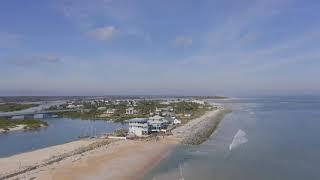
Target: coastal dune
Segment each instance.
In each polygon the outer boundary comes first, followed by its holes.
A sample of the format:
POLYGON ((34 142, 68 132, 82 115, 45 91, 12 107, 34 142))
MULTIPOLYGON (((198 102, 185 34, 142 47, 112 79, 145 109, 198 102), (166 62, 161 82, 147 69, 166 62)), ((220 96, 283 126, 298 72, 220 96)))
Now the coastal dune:
POLYGON ((177 128, 172 131, 173 135, 153 137, 141 140, 119 140, 91 139, 81 140, 69 143, 20 154, 5 158, 0 158, 0 179, 58 179, 56 180, 66 179, 138 179, 170 153, 176 146, 182 143, 187 144, 201 144, 206 138, 210 136, 224 116, 229 110, 223 110, 219 109, 208 112, 199 118, 193 120, 184 125, 177 128))

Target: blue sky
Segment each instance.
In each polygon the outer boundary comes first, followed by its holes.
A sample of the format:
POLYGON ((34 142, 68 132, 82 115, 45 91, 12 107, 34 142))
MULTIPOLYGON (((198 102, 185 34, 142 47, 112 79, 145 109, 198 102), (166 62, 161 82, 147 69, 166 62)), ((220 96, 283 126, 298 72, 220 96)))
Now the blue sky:
POLYGON ((312 0, 203 0, 199 1, 183 0, 73 0, 30 0, 26 1, 16 0, 1 0, 0 8, 0 95, 96 95, 119 94, 190 94, 208 95, 221 94, 226 95, 251 94, 318 93, 320 89, 320 43, 320 1, 312 0))

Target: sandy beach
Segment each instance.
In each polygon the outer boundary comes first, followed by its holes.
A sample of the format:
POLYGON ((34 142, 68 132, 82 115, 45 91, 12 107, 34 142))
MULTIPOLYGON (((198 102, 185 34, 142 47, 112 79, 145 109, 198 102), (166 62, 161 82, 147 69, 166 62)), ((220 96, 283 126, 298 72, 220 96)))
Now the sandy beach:
POLYGON ((25 130, 23 129, 27 126, 25 125, 18 125, 15 127, 8 128, 8 130, 2 129, 0 129, 0 133, 10 132, 14 131, 25 130))
POLYGON ((221 110, 215 110, 207 113, 202 117, 195 119, 173 131, 173 135, 161 137, 161 136, 140 140, 121 140, 99 139, 85 139, 46 148, 30 152, 19 154, 5 158, 0 158, 0 179, 58 179, 56 180, 66 179, 139 179, 149 170, 169 154, 171 150, 187 138, 195 136, 217 116, 221 110))
POLYGON ((106 140, 111 142, 110 143, 90 151, 70 156, 60 161, 58 161, 49 165, 41 165, 53 158, 76 150, 80 148, 86 147, 93 143, 95 143, 100 140, 82 140, 56 146, 46 148, 5 158, 0 158, 0 171, 1 177, 11 174, 28 167, 40 165, 41 166, 37 168, 6 179, 61 179, 137 179, 156 164, 168 154, 173 147, 179 143, 179 141, 171 136, 157 139, 154 138, 147 141, 143 140, 106 140))
MULTIPOLYGON (((19 125, 14 126, 16 127, 11 127, 6 130, 1 128, 0 129, 0 134, 2 133, 6 133, 16 131, 21 131, 31 129, 27 127, 29 126, 23 124, 19 124, 19 125)), ((40 125, 40 128, 48 127, 44 125, 40 125)))

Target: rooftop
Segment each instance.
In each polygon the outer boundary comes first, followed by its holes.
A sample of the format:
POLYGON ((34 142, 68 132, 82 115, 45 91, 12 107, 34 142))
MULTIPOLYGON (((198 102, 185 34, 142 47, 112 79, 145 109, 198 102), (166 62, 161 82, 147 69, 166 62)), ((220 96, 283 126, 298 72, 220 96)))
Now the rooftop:
POLYGON ((147 123, 148 119, 146 118, 134 118, 127 121, 130 123, 147 123))

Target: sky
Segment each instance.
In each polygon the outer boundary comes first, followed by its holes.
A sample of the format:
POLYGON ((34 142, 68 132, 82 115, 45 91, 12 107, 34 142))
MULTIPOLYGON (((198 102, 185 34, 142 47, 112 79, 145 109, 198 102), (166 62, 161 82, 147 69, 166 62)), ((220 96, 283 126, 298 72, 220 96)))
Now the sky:
POLYGON ((309 94, 320 92, 320 20, 320 1, 316 0, 163 0, 32 0, 25 1, 16 0, 1 0, 0 5, 0 95, 109 95, 134 94, 163 95, 219 95, 260 94, 309 94))

